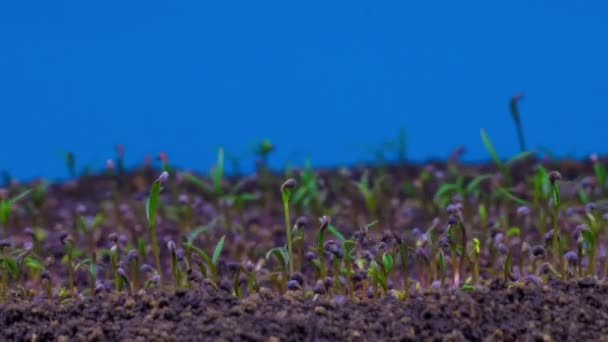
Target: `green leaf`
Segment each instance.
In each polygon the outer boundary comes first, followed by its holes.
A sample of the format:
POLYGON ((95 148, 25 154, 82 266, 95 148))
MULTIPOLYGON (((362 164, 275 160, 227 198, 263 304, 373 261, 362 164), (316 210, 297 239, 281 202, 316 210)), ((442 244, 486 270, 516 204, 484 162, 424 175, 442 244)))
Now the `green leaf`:
POLYGON ((266 259, 269 260, 273 255, 281 265, 281 268, 286 269, 288 264, 288 254, 285 249, 284 247, 275 247, 268 251, 266 255, 266 259))
POLYGON ((155 227, 156 221, 157 210, 161 189, 160 183, 155 181, 152 186, 149 196, 146 203, 146 216, 149 223, 150 227, 155 227))
POLYGON ((92 222, 91 223, 91 228, 94 229, 101 225, 104 221, 105 219, 103 215, 104 214, 98 213, 94 218, 92 222))
POLYGON ((24 264, 29 268, 35 271, 41 271, 45 268, 44 267, 40 261, 35 258, 30 256, 26 256, 24 259, 24 264))
POLYGON ((6 265, 8 269, 9 272, 13 278, 14 279, 16 279, 18 275, 18 267, 16 263, 12 258, 8 257, 3 257, 5 258, 0 259, 0 263, 2 263, 6 265))
POLYGON ((588 250, 590 249, 594 246, 595 242, 595 238, 594 235, 590 230, 584 229, 581 231, 581 235, 586 248, 584 249, 588 250))
POLYGON ((341 243, 345 241, 346 239, 334 226, 330 224, 327 228, 329 232, 337 238, 341 243))
POLYGON ((212 270, 215 269, 215 265, 212 259, 212 258, 209 257, 208 254, 199 248, 193 245, 189 245, 189 248, 193 251, 198 254, 200 258, 204 260, 205 262, 212 270))
POLYGON ((472 291, 476 290, 476 287, 470 284, 466 283, 459 288, 460 291, 472 291))
POLYGON ((218 154, 217 163, 212 173, 212 178, 214 189, 215 194, 219 196, 222 192, 222 181, 224 169, 224 151, 222 147, 219 147, 218 154))
POLYGON ((484 146, 490 155, 490 156, 496 165, 501 169, 503 168, 503 164, 498 155, 492 143, 485 130, 481 128, 480 132, 481 138, 484 145, 484 146))
POLYGON ((187 243, 192 244, 201 233, 211 230, 215 225, 217 221, 217 218, 216 218, 206 225, 197 227, 190 232, 189 233, 187 239, 187 243))
POLYGON ((480 253, 480 240, 478 238, 474 238, 473 241, 474 247, 474 251, 476 255, 479 255, 480 253))
POLYGON ((477 190, 482 182, 487 179, 488 179, 492 176, 490 175, 479 175, 471 180, 467 186, 466 189, 466 194, 470 194, 477 190))
POLYGON ((510 227, 507 231, 506 233, 506 237, 509 237, 515 235, 520 235, 521 231, 519 227, 510 227))
POLYGON ((184 173, 183 176, 184 181, 193 185, 197 187, 204 192, 208 193, 211 190, 208 184, 206 183, 201 179, 197 177, 190 173, 184 173))
POLYGON ((519 160, 524 159, 536 153, 536 151, 524 151, 517 154, 511 158, 505 163, 508 165, 510 165, 514 163, 519 160))
POLYGON ((224 244, 225 236, 222 236, 220 240, 218 242, 215 248, 213 253, 212 258, 213 265, 217 266, 217 263, 219 259, 221 253, 223 249, 224 244))
POLYGON ((449 202, 449 197, 456 193, 460 191, 458 183, 443 183, 438 189, 435 194, 434 198, 434 202, 439 205, 443 207, 449 202))
POLYGON ((498 194, 503 196, 508 199, 518 204, 526 206, 530 204, 526 201, 522 199, 517 197, 511 193, 506 189, 502 187, 500 187, 496 189, 496 190, 498 194))
POLYGON ((393 256, 390 254, 384 254, 383 257, 383 265, 385 274, 389 274, 393 268, 394 262, 393 256))
POLYGON ((10 200, 11 203, 15 203, 26 197, 31 191, 31 189, 27 189, 29 190, 26 190, 15 197, 14 197, 11 199, 10 200))

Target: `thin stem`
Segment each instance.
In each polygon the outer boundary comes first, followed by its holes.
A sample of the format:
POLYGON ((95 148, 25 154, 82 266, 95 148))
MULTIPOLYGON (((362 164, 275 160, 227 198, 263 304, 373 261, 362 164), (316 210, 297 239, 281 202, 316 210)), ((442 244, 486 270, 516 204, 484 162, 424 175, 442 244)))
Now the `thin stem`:
POLYGON ((288 264, 289 274, 292 274, 294 270, 293 261, 293 256, 291 232, 290 221, 289 206, 289 202, 288 195, 282 190, 282 197, 284 212, 287 242, 288 256, 288 264))

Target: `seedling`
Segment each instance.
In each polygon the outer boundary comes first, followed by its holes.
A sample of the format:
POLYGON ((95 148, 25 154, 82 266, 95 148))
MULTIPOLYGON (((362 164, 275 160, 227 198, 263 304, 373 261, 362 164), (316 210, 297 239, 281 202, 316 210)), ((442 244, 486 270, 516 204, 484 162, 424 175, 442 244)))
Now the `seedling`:
POLYGON ((76 167, 75 156, 73 152, 65 152, 64 155, 64 159, 66 167, 68 171, 68 174, 70 178, 75 178, 76 176, 76 167))
POLYGON ((293 252, 292 245, 291 228, 289 210, 289 201, 290 201, 293 189, 295 188, 297 184, 295 180, 290 178, 283 183, 280 188, 284 212, 287 244, 288 260, 288 264, 289 274, 293 273, 294 269, 293 262, 293 252))
POLYGON ((553 251, 554 261, 559 264, 559 268, 560 272, 564 273, 564 265, 561 248, 561 244, 559 224, 559 212, 561 201, 559 182, 562 178, 560 173, 556 171, 552 171, 548 174, 548 178, 551 188, 551 200, 553 227, 552 245, 553 251))
POLYGON ((605 190, 607 177, 607 172, 606 168, 597 155, 593 154, 590 158, 593 164, 593 167, 595 175, 597 181, 597 185, 601 196, 602 195, 603 195, 605 190))
POLYGON ((523 130, 521 122, 519 109, 518 106, 519 101, 522 99, 523 95, 519 92, 511 97, 510 104, 510 110, 513 121, 516 128, 517 135, 520 148, 520 152, 524 152, 526 150, 525 145, 523 130))
POLYGON ((146 214, 149 225, 153 255, 155 260, 156 268, 159 271, 160 281, 162 285, 162 268, 160 260, 160 253, 158 244, 156 219, 157 217, 157 212, 161 190, 163 185, 167 180, 169 176, 168 171, 163 171, 160 176, 156 179, 152 185, 149 196, 146 203, 146 214))
POLYGON ((507 162, 503 162, 496 151, 492 142, 484 129, 480 129, 480 133, 482 141, 492 160, 498 169, 501 173, 504 181, 507 186, 511 181, 510 166, 514 163, 519 160, 524 159, 534 154, 534 151, 523 151, 509 159, 507 162))
POLYGON ((66 232, 60 234, 60 241, 64 247, 67 260, 68 278, 68 282, 69 294, 73 296, 75 294, 74 275, 74 263, 73 265, 74 251, 73 240, 66 232))
POLYGON ((17 196, 11 199, 5 199, 0 201, 0 224, 3 226, 4 230, 5 237, 9 238, 9 228, 8 224, 11 211, 12 211, 13 207, 16 203, 24 198, 29 194, 31 190, 26 190, 17 196))
POLYGON ((218 282, 217 281, 217 267, 220 256, 224 247, 225 236, 222 236, 215 246, 213 253, 211 257, 201 249, 193 245, 191 240, 184 243, 186 254, 190 254, 192 252, 196 253, 203 261, 205 264, 200 266, 201 273, 205 276, 209 276, 214 283, 218 282))

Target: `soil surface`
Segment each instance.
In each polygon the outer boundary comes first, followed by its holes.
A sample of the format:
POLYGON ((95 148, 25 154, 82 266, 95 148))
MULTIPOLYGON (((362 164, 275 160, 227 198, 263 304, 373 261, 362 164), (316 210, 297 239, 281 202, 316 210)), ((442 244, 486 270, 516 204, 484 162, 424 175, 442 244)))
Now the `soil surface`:
POLYGON ((141 341, 178 341, 233 340, 260 341, 369 340, 522 341, 608 341, 608 286, 599 284, 594 279, 583 279, 575 282, 550 284, 540 287, 534 284, 507 287, 497 282, 485 290, 448 293, 429 292, 415 296, 408 301, 399 301, 389 296, 374 302, 351 302, 339 296, 307 298, 299 291, 278 295, 274 291, 263 289, 259 293, 242 300, 225 293, 209 290, 179 291, 173 294, 142 292, 132 297, 116 293, 103 293, 94 298, 76 299, 60 306, 49 301, 35 302, 20 302, 12 300, 0 305, 0 335, 3 340, 26 341, 114 341, 118 340, 141 341))

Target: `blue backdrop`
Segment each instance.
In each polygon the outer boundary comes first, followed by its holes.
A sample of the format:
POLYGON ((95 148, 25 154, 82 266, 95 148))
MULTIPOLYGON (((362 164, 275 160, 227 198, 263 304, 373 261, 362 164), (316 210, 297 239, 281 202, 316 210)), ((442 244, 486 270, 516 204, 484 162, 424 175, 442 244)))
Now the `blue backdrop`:
POLYGON ((407 127, 409 158, 446 157, 456 145, 466 145, 469 160, 487 157, 479 138, 479 127, 485 127, 500 153, 506 156, 517 152, 518 147, 507 104, 512 93, 523 90, 522 117, 529 147, 547 146, 558 154, 583 156, 590 152, 608 152, 605 143, 608 84, 608 1, 466 1, 357 1, 2 1, 0 5, 0 95, 1 139, 0 166, 21 177, 66 175, 61 151, 74 151, 80 165, 91 163, 100 168, 114 154, 113 144, 124 143, 130 165, 141 160, 145 154, 166 150, 172 162, 191 168, 204 169, 212 164, 218 144, 230 151, 245 154, 256 140, 270 137, 277 147, 272 164, 300 163, 309 155, 316 166, 342 164, 370 158, 360 145, 377 145, 396 136, 399 126, 407 127))

